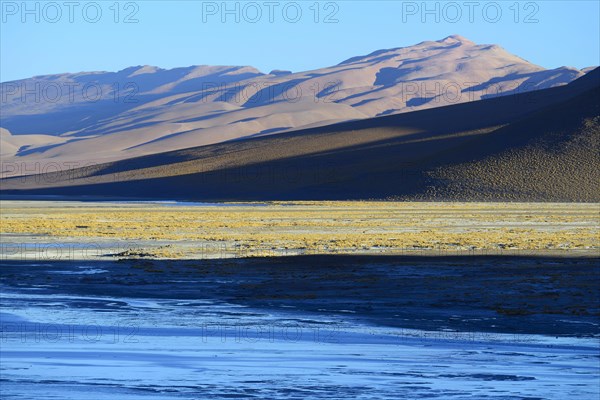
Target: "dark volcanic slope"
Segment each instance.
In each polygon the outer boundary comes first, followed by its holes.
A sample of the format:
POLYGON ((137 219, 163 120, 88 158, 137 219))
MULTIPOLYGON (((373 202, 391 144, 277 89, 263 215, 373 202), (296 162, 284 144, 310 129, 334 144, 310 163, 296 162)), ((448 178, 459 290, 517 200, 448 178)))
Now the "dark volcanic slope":
POLYGON ((600 124, 600 68, 566 86, 410 113, 350 122, 249 140, 231 142, 154 155, 54 174, 1 180, 3 194, 36 194, 212 200, 293 199, 347 199, 392 198, 430 200, 600 201, 600 168, 599 152, 600 124))

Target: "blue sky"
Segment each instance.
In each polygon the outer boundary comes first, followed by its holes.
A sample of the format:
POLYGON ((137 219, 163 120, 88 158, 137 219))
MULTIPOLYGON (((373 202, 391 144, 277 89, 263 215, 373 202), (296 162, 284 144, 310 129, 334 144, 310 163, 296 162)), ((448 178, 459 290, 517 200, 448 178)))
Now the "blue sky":
POLYGON ((379 49, 407 46, 426 40, 437 40, 456 33, 479 43, 499 44, 509 51, 543 67, 554 68, 564 65, 580 68, 600 64, 600 1, 469 1, 444 2, 400 1, 249 1, 227 2, 224 8, 222 1, 73 1, 71 6, 65 4, 66 0, 27 2, 1 0, 2 13, 0 43, 0 78, 2 82, 43 74, 100 70, 115 71, 134 65, 154 65, 165 68, 205 64, 216 65, 251 65, 266 73, 273 69, 307 70, 335 64, 353 56, 366 54, 379 49))

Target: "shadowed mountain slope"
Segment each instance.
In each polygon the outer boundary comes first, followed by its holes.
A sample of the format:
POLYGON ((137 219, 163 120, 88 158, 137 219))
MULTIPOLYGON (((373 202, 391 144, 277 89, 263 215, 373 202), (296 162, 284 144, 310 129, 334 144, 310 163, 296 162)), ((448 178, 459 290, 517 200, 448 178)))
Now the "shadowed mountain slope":
POLYGON ((149 66, 131 67, 118 72, 90 72, 40 76, 24 80, 2 83, 0 90, 2 105, 0 151, 4 161, 33 163, 54 161, 59 163, 85 161, 106 162, 168 151, 269 135, 340 122, 408 112, 564 85, 584 75, 583 71, 567 67, 547 70, 510 53, 497 45, 477 44, 457 34, 437 41, 427 41, 411 46, 377 51, 367 55, 354 57, 337 65, 304 72, 264 74, 251 67, 223 66, 197 66, 167 70, 149 66))
POLYGON ((208 200, 313 199, 382 199, 391 198, 429 200, 600 201, 600 170, 598 148, 600 133, 600 68, 565 86, 402 114, 342 123, 242 141, 236 141, 147 156, 58 173, 1 180, 3 194, 38 194, 208 200))

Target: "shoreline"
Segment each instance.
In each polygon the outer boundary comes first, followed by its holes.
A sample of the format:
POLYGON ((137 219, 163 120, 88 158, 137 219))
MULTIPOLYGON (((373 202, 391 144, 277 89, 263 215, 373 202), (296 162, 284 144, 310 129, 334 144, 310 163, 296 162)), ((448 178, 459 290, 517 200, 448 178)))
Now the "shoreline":
POLYGON ((105 259, 107 255, 116 258, 179 259, 236 258, 329 254, 446 255, 546 255, 572 257, 600 255, 600 223, 597 204, 539 203, 435 203, 395 202, 301 202, 203 204, 113 202, 1 201, 2 247, 0 257, 7 259, 105 259))

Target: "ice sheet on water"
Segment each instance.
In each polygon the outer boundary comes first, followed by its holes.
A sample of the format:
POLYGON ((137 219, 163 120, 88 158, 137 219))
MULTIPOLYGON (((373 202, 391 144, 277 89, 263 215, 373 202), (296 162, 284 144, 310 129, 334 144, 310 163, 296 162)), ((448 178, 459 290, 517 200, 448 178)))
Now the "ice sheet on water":
MULTIPOLYGON (((70 302, 81 301, 82 297, 35 295, 37 303, 23 311, 17 303, 10 321, 50 322, 73 334, 58 338, 56 329, 36 337, 35 329, 25 338, 5 337, 2 349, 3 384, 1 393, 40 399, 56 396, 68 398, 91 391, 97 399, 113 396, 122 399, 228 397, 249 394, 257 398, 284 398, 295 396, 311 399, 345 396, 368 399, 427 398, 520 398, 524 397, 593 399, 597 392, 598 354, 591 342, 574 339, 555 340, 539 337, 533 343, 511 343, 510 337, 489 342, 430 338, 422 332, 362 326, 346 322, 339 330, 309 330, 331 323, 290 310, 275 313, 254 309, 251 317, 240 316, 231 330, 202 329, 202 322, 221 321, 212 314, 204 320, 192 319, 184 312, 172 316, 167 324, 155 315, 172 313, 172 307, 188 308, 189 304, 171 300, 157 301, 153 299, 118 299, 134 308, 125 309, 113 322, 121 323, 122 331, 115 331, 110 319, 102 318, 106 325, 97 325, 103 333, 99 338, 96 330, 85 335, 75 328, 73 317, 81 324, 99 320, 94 308, 77 307, 75 315, 69 308, 70 302), (304 332, 291 329, 261 335, 255 328, 257 323, 275 327, 302 327, 304 332), (56 302, 58 296, 66 307, 56 309, 49 319, 42 300, 56 302), (240 324, 247 324, 248 330, 239 330, 240 324)), ((3 307, 10 308, 10 302, 19 301, 19 296, 14 294, 3 300, 3 307)), ((233 311, 226 304, 220 304, 220 311, 233 311)))
POLYGON ((41 399, 66 398, 122 399, 277 398, 438 399, 520 399, 525 398, 598 400, 600 369, 597 339, 530 335, 525 337, 481 332, 432 332, 368 325, 355 320, 352 313, 307 313, 291 307, 263 309, 231 304, 218 300, 69 295, 53 288, 42 292, 12 287, 2 291, 2 344, 1 348, 2 382, 0 393, 3 398, 41 399))

